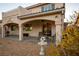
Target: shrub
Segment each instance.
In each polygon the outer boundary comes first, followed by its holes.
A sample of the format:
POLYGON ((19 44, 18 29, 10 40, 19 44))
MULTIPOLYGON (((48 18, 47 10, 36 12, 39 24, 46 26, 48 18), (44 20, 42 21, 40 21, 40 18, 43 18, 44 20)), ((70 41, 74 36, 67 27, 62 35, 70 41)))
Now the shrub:
POLYGON ((47 47, 46 51, 45 51, 47 56, 59 56, 60 54, 58 50, 58 48, 54 47, 53 43, 49 43, 51 44, 47 47))
POLYGON ((63 33, 63 38, 61 44, 60 43, 61 48, 63 48, 67 56, 68 55, 79 55, 79 28, 75 25, 71 25, 70 27, 69 25, 63 33))

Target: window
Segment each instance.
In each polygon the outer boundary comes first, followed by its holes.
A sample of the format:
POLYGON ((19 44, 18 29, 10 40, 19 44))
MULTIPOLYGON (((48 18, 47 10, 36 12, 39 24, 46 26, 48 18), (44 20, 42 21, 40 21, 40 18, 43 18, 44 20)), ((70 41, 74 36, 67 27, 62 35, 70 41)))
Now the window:
POLYGON ((23 29, 26 31, 32 31, 32 25, 30 24, 25 24, 23 29))
POLYGON ((54 9, 54 4, 49 4, 42 6, 42 12, 46 12, 54 9))
POLYGON ((15 31, 17 28, 17 26, 13 25, 11 27, 11 31, 15 31))

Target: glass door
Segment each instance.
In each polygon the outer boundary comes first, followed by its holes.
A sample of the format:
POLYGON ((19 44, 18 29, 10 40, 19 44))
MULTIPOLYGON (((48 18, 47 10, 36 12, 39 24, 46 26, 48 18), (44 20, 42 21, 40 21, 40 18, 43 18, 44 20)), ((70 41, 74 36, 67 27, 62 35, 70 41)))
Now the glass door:
POLYGON ((47 23, 45 24, 43 24, 43 35, 47 36, 51 36, 51 24, 47 23))

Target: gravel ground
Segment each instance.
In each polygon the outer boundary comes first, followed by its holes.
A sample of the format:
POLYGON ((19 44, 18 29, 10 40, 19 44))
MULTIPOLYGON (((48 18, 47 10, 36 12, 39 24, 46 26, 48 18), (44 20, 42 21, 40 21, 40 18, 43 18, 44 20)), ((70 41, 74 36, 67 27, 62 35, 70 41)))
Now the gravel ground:
POLYGON ((6 39, 0 39, 0 56, 39 56, 40 46, 39 47, 38 42, 36 43, 25 41, 18 41, 6 39))

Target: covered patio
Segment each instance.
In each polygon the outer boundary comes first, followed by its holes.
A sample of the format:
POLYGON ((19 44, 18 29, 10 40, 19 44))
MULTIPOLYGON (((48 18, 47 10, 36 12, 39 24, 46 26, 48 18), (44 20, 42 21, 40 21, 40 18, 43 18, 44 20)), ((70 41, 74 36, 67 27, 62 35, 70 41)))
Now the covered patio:
MULTIPOLYGON (((3 33, 3 38, 7 39, 18 40, 19 38, 19 41, 22 37, 22 40, 37 41, 38 42, 41 36, 49 37, 53 37, 52 38, 55 37, 56 34, 55 21, 46 20, 44 19, 45 20, 41 19, 39 20, 35 20, 27 22, 23 22, 25 23, 21 24, 21 28, 20 26, 17 25, 19 24, 13 23, 8 23, 4 25, 3 24, 3 29, 5 29, 1 32, 3 33), (20 37, 20 35, 21 35, 21 36, 20 37)), ((54 39, 55 39, 56 38, 54 38, 54 39)), ((48 39, 48 41, 49 41, 49 40, 48 39)))

